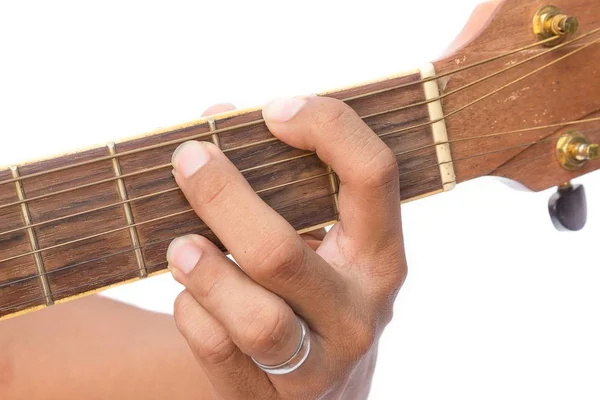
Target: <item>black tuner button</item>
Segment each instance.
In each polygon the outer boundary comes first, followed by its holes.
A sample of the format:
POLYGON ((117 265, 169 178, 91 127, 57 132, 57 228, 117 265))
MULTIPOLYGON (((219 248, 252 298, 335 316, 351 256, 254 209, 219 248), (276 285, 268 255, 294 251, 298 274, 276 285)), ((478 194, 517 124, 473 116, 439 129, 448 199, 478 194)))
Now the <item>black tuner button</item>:
POLYGON ((561 231, 579 231, 585 226, 587 218, 587 206, 584 186, 580 185, 563 184, 559 187, 557 192, 549 199, 549 210, 552 221, 555 227, 561 231))

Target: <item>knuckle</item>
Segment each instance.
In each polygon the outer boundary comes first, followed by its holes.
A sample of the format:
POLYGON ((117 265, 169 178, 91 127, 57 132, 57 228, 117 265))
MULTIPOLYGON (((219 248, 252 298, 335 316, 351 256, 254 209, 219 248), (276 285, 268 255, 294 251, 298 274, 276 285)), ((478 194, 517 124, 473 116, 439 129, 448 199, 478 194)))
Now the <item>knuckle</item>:
POLYGON ((331 98, 322 98, 322 107, 320 108, 319 119, 320 124, 329 127, 336 127, 345 126, 352 117, 358 118, 355 111, 345 103, 339 100, 331 98))
POLYGON ((363 358, 376 344, 378 337, 378 327, 376 319, 371 314, 365 315, 358 315, 363 313, 352 314, 347 316, 341 328, 346 334, 340 339, 338 346, 342 351, 338 354, 342 354, 342 365, 352 364, 363 358))
POLYGON ((388 304, 386 308, 385 306, 382 310, 380 319, 381 319, 383 327, 387 326, 393 319, 394 316, 393 301, 392 299, 388 304))
POLYGON ((366 186, 374 188, 391 187, 395 188, 398 184, 399 177, 397 160, 391 149, 386 145, 381 142, 381 147, 376 151, 364 165, 363 171, 364 175, 363 182, 366 186))
POLYGON ((400 289, 404 283, 406 279, 408 274, 408 270, 406 262, 402 261, 398 261, 393 273, 391 273, 389 278, 387 281, 389 285, 385 289, 395 295, 400 289))
POLYGON ((366 126, 356 112, 349 106, 345 103, 339 100, 325 97, 326 98, 319 98, 319 105, 316 110, 314 122, 320 132, 343 133, 339 138, 354 137, 358 133, 363 133, 366 126))
POLYGON ((358 328, 356 334, 355 341, 358 350, 360 354, 364 354, 371 350, 375 344, 377 337, 377 330, 374 324, 370 323, 363 323, 358 325, 358 328))
POLYGON ((248 346, 248 350, 254 353, 259 354, 278 353, 278 350, 286 345, 289 338, 290 330, 288 324, 289 319, 282 307, 273 308, 271 307, 261 307, 260 311, 252 315, 243 335, 244 342, 248 346))
POLYGON ((374 323, 361 321, 355 324, 352 334, 353 351, 350 352, 354 359, 360 358, 370 351, 374 346, 377 340, 377 329, 374 323))
POLYGON ((225 362, 235 355, 237 348, 226 331, 221 327, 217 325, 195 320, 192 312, 193 300, 190 294, 184 291, 175 299, 174 313, 174 317, 177 328, 181 331, 186 338, 191 349, 196 355, 212 364, 220 364, 225 362))
MULTIPOLYGON (((380 272, 373 274, 373 291, 376 299, 381 298, 385 300, 390 298, 395 300, 395 297, 407 278, 408 273, 408 269, 405 257, 396 254, 395 250, 391 260, 386 260, 381 263, 386 268, 380 268, 380 272)), ((398 247, 402 247, 401 243, 398 247)), ((400 253, 404 253, 401 250, 400 253)))
POLYGON ((174 317, 177 327, 181 331, 183 327, 187 324, 191 317, 191 306, 190 295, 185 291, 177 296, 174 302, 174 317))
POLYGON ((235 355, 237 348, 227 333, 221 329, 204 335, 198 341, 194 348, 194 350, 199 357, 205 360, 212 365, 216 365, 225 363, 235 355))
POLYGON ((257 274, 263 279, 267 281, 274 280, 284 283, 300 279, 304 271, 305 250, 300 239, 293 235, 285 235, 273 242, 274 244, 265 246, 258 254, 264 254, 260 257, 255 257, 258 261, 255 265, 257 274))

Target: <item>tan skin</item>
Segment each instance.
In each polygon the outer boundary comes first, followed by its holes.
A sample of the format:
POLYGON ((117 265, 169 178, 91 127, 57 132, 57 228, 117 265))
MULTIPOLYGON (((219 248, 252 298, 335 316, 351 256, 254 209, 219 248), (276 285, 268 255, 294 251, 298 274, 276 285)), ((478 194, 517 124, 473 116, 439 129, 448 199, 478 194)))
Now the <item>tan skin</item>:
MULTIPOLYGON (((265 118, 273 134, 293 146, 313 150, 339 174, 342 184, 340 192, 341 222, 326 235, 322 230, 298 238, 290 227, 256 197, 225 157, 214 147, 204 148, 206 160, 201 168, 193 171, 182 163, 198 163, 195 145, 179 150, 174 162, 175 178, 197 212, 217 234, 240 263, 241 269, 234 265, 209 242, 198 236, 180 238, 171 245, 168 256, 172 276, 187 287, 175 303, 175 317, 149 312, 95 295, 0 323, 0 399, 244 399, 365 398, 368 393, 376 359, 378 338, 390 319, 393 301, 406 275, 400 220, 396 171, 391 154, 353 112, 337 101, 319 98, 302 98, 302 108, 286 122, 273 113, 265 118), (301 315, 310 326, 313 349, 305 364, 289 375, 273 376, 263 373, 250 361, 249 354, 265 364, 281 363, 294 351, 299 335, 294 314, 301 315), (207 186, 224 188, 217 193, 200 189, 207 186), (201 250, 199 261, 192 256, 201 250)), ((456 43, 460 43, 479 30, 495 6, 489 3, 477 8, 475 15, 456 43)), ((207 110, 207 115, 230 110, 231 105, 220 105, 207 110)))

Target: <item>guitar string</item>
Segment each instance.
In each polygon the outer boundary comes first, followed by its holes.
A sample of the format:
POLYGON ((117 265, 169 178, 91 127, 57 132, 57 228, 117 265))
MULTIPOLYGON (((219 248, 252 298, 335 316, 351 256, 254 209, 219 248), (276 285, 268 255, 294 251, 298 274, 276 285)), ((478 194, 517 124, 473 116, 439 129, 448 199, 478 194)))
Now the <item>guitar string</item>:
MULTIPOLYGON (((78 267, 93 262, 106 259, 140 249, 146 249, 152 246, 171 241, 178 236, 147 243, 144 245, 132 246, 114 253, 66 266, 47 272, 23 278, 6 283, 0 284, 0 289, 7 286, 16 284, 31 280, 36 279, 43 275, 49 276, 49 275, 78 267)), ((85 283, 85 284, 53 292, 53 296, 69 291, 77 290, 83 287, 89 287, 111 281, 117 278, 128 275, 133 275, 131 279, 139 280, 139 270, 133 270, 112 275, 103 279, 85 283)), ((43 300, 50 296, 43 295, 18 303, 10 303, 0 308, 1 311, 29 304, 34 301, 43 300)), ((466 157, 456 161, 461 161, 475 157, 479 157, 515 148, 519 146, 515 146, 510 148, 478 155, 466 157)), ((551 155, 553 153, 546 153, 529 159, 517 161, 517 164, 531 161, 551 155)), ((335 195, 337 191, 330 194, 305 201, 312 201, 335 195)), ((167 261, 147 267, 147 269, 154 269, 159 266, 166 263, 167 261)), ((338 214, 336 212, 331 218, 337 218, 338 214)), ((551 140, 548 138, 539 142, 545 142, 551 140)), ((524 144, 522 147, 531 144, 524 144)), ((439 165, 429 166, 436 167, 439 165)), ((166 269, 164 268, 156 272, 166 269)))
MULTIPOLYGON (((461 67, 451 71, 425 78, 415 82, 406 83, 401 85, 377 90, 369 92, 369 96, 384 93, 389 91, 421 84, 440 79, 478 67, 527 50, 538 47, 537 45, 552 42, 561 36, 553 36, 551 38, 534 43, 508 52, 461 67)), ((362 98, 364 95, 358 95, 346 98, 343 101, 351 101, 362 98)), ((573 40, 578 40, 583 37, 577 37, 566 42, 573 43, 573 40)), ((598 29, 595 29, 587 33, 592 34, 598 29)))
POLYGON ((581 51, 582 51, 595 44, 600 42, 600 38, 584 45, 579 48, 564 55, 542 66, 499 88, 482 96, 471 102, 456 109, 436 120, 426 123, 390 132, 380 135, 380 137, 385 137, 392 134, 401 133, 419 127, 431 125, 445 120, 486 99, 513 85, 526 79, 557 63, 566 59, 581 51))
MULTIPOLYGON (((38 253, 40 254, 47 251, 63 247, 107 235, 132 228, 176 217, 177 216, 193 212, 192 208, 187 209, 159 217, 123 226, 95 234, 35 250, 6 258, 0 260, 0 264, 38 253)), ((456 164, 467 159, 484 156, 523 147, 531 146, 542 143, 548 142, 552 139, 549 138, 521 144, 475 155, 471 155, 453 160, 452 163, 456 164)), ((334 174, 332 170, 331 172, 324 173, 264 189, 254 192, 259 194, 265 192, 327 176, 334 174)), ((447 163, 443 162, 427 167, 409 171, 399 174, 402 176, 421 170, 431 168, 435 168, 447 163)), ((396 157, 402 155, 402 153, 397 153, 396 157)))
MULTIPOLYGON (((399 174, 400 177, 425 170, 433 168, 437 168, 443 165, 447 164, 458 163, 459 161, 463 161, 479 157, 482 155, 480 154, 474 154, 476 155, 471 155, 460 158, 454 161, 448 161, 411 170, 399 174)), ((555 139, 552 137, 542 139, 535 142, 525 143, 517 145, 507 147, 497 150, 495 150, 484 153, 486 156, 500 153, 525 147, 547 143, 555 139)), ((530 158, 526 160, 531 162, 543 157, 547 157, 548 155, 552 155, 552 153, 549 153, 542 156, 530 158)), ((448 183, 455 183, 455 181, 452 181, 448 183)))
POLYGON ((436 147, 440 145, 451 144, 475 140, 504 136, 513 134, 524 133, 553 128, 563 128, 568 126, 591 123, 592 122, 600 122, 600 117, 595 117, 584 119, 564 122, 540 126, 525 128, 514 130, 481 135, 472 137, 467 137, 444 141, 435 144, 423 146, 406 151, 398 155, 404 155, 430 148, 436 147))
MULTIPOLYGON (((571 41, 567 42, 494 73, 441 96, 431 99, 427 101, 368 115, 360 118, 365 119, 400 111, 413 107, 435 102, 464 90, 472 86, 485 81, 519 66, 525 63, 556 50, 560 47, 589 36, 600 31, 600 27, 571 41)), ((67 193, 81 189, 87 188, 127 178, 144 174, 158 170, 173 167, 168 163, 132 172, 85 184, 24 199, 1 205, 0 209, 18 205, 67 193)), ((490 96, 554 64, 550 63, 521 78, 521 79, 514 81, 491 93, 448 114, 440 119, 396 130, 380 135, 382 137, 404 132, 434 124, 448 118, 490 96)), ((273 142, 280 142, 278 138, 273 137, 271 138, 246 144, 223 150, 224 153, 231 152, 273 142)), ((563 57, 554 61, 557 62, 597 42, 598 41, 594 41, 563 57)), ((33 177, 33 173, 9 180, 0 182, 0 184, 17 181, 22 178, 33 177)), ((130 154, 129 152, 124 152, 107 158, 116 158, 130 154)), ((253 167, 255 169, 270 166, 274 164, 266 164, 253 167)), ((297 157, 299 158, 306 157, 316 154, 313 152, 297 157)), ((217 130, 201 134, 210 136, 219 130, 217 130)), ((281 163, 293 160, 297 158, 292 158, 288 160, 281 160, 275 163, 281 163)), ((187 139, 176 139, 181 142, 195 137, 193 136, 187 139)), ((49 170, 44 173, 49 173, 54 170, 49 170)), ((168 145, 168 142, 161 145, 168 145)))
MULTIPOLYGON (((406 155, 412 153, 436 147, 440 145, 451 144, 462 142, 508 135, 552 128, 561 128, 572 125, 576 125, 600 121, 600 117, 592 118, 533 127, 509 131, 488 134, 471 137, 460 138, 452 140, 439 142, 435 144, 427 145, 412 149, 396 154, 396 156, 406 155)), ((83 211, 39 222, 26 226, 16 228, 2 232, 0 232, 0 236, 6 235, 49 224, 54 223, 104 210, 126 204, 158 196, 181 190, 178 186, 132 198, 83 211)), ((309 153, 289 159, 285 159, 277 162, 286 162, 310 156, 316 156, 316 153, 309 153)), ((405 171, 405 174, 411 173, 419 170, 405 171)), ((243 173, 248 171, 247 169, 239 171, 243 173)), ((271 165, 276 162, 268 164, 271 165)), ((251 167, 255 169, 258 167, 251 167)), ((296 182, 289 182, 292 184, 296 182)))
MULTIPOLYGON (((471 87, 491 79, 504 73, 512 70, 548 54, 554 51, 574 43, 574 41, 578 41, 593 35, 600 31, 599 27, 568 42, 565 42, 547 50, 510 65, 505 68, 492 73, 456 89, 442 94, 436 97, 420 102, 392 109, 385 112, 387 113, 391 113, 400 111, 423 105, 426 105, 438 101, 440 101, 455 94, 462 92, 471 87)), ((363 119, 379 116, 381 113, 373 113, 373 114, 362 116, 363 119)))
MULTIPOLYGON (((85 161, 34 173, 29 174, 14 178, 0 181, 0 185, 21 181, 26 179, 62 171, 68 169, 108 160, 159 148, 184 142, 184 141, 206 137, 262 123, 264 120, 260 119, 238 125, 214 130, 197 135, 193 135, 184 139, 177 139, 116 154, 100 157, 85 161)), ((555 36, 484 60, 442 74, 411 82, 343 99, 341 101, 349 101, 369 97, 373 95, 421 84, 459 73, 472 68, 486 64, 511 55, 534 48, 557 39, 560 36, 555 36)), ((575 42, 598 32, 600 28, 596 29, 572 39, 550 49, 548 52, 575 42)), ((200 123, 174 129, 171 133, 192 127, 204 124, 205 122, 200 123)))

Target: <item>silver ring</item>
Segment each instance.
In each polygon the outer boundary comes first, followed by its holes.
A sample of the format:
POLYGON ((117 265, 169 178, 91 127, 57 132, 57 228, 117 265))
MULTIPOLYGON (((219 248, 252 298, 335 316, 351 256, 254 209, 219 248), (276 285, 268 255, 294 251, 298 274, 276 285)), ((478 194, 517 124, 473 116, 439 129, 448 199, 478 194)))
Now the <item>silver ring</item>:
POLYGON ((269 374, 276 375, 281 375, 291 373, 300 367, 305 361, 307 359, 310 352, 310 331, 308 326, 304 320, 299 317, 297 317, 301 330, 301 338, 297 349, 290 359, 280 364, 274 365, 266 365, 259 362, 256 359, 252 358, 253 361, 260 369, 269 374))

